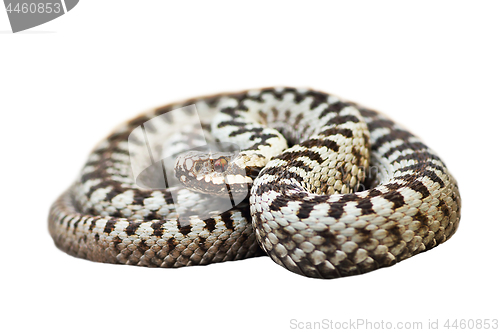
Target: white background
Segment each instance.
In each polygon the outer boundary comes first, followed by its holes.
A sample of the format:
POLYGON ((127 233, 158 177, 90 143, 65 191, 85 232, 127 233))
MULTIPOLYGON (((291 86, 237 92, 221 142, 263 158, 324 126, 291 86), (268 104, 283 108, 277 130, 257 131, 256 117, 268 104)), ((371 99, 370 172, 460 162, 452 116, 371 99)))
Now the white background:
POLYGON ((401 2, 375 1, 337 2, 253 1, 249 2, 113 1, 82 0, 73 10, 58 19, 20 34, 11 34, 6 12, 0 9, 0 55, 1 173, 0 278, 1 298, 0 325, 5 332, 175 332, 255 331, 274 332, 292 331, 290 321, 345 321, 363 319, 375 322, 421 321, 426 329, 429 321, 438 319, 441 329, 447 319, 499 319, 498 254, 499 221, 498 156, 500 65, 499 2, 401 2), (71 257, 56 249, 47 231, 47 215, 50 204, 74 180, 93 146, 116 125, 149 108, 187 97, 273 85, 306 86, 326 91, 382 111, 417 134, 443 158, 460 184, 464 210, 459 230, 449 242, 394 266, 364 275, 334 280, 311 280, 286 271, 266 257, 200 267, 177 269, 153 269, 93 263, 71 257))

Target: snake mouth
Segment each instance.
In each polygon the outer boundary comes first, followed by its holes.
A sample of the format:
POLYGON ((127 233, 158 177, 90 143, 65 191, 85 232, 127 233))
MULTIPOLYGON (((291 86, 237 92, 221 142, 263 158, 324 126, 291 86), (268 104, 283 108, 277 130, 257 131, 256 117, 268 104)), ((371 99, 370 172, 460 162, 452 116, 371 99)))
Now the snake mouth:
POLYGON ((174 169, 176 178, 187 188, 201 193, 219 195, 226 195, 229 193, 248 193, 250 187, 253 181, 252 178, 248 177, 244 168, 239 167, 237 162, 238 154, 234 154, 222 152, 210 153, 196 151, 189 151, 178 156, 176 160, 174 169))

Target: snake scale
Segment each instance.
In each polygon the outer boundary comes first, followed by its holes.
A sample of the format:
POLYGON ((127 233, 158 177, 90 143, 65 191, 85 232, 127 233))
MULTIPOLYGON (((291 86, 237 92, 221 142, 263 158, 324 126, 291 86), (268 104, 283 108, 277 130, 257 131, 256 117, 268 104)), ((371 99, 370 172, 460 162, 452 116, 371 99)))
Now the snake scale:
POLYGON ((49 215, 49 231, 57 247, 74 256, 100 262, 156 267, 180 267, 243 259, 267 254, 277 263, 295 273, 316 278, 335 278, 365 273, 391 265, 441 244, 454 235, 459 223, 461 202, 457 183, 439 157, 418 138, 380 113, 320 91, 283 87, 252 90, 194 98, 151 110, 123 124, 96 146, 75 182, 52 205, 49 215), (147 161, 152 151, 175 156, 175 187, 168 178, 166 186, 149 187, 139 183, 131 161, 147 161), (203 140, 182 127, 186 122, 182 118, 199 117, 203 133, 215 143, 230 142, 239 148, 226 152, 187 152, 190 147, 202 145, 203 140), (137 129, 147 132, 149 149, 138 138, 137 129), (225 197, 230 196, 231 205, 223 209, 216 203, 225 197))

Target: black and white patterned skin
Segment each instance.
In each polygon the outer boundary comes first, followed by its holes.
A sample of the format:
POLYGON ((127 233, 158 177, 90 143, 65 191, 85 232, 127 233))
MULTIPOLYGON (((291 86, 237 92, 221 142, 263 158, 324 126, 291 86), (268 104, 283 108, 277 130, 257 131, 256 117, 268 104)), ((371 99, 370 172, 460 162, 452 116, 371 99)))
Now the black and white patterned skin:
MULTIPOLYGON (((360 274, 391 265, 443 243, 455 233, 460 219, 460 196, 456 182, 438 156, 416 137, 378 112, 344 101, 332 95, 308 89, 284 88, 268 88, 197 98, 155 109, 124 124, 99 144, 92 153, 79 178, 52 206, 49 218, 49 230, 57 246, 69 254, 94 261, 155 267, 179 267, 242 259, 267 254, 277 263, 298 274, 318 278, 332 278, 360 274), (190 104, 196 105, 208 135, 220 140, 234 142, 242 149, 236 158, 224 160, 217 170, 191 189, 179 186, 166 189, 148 190, 137 185, 131 171, 128 138, 133 130, 150 119, 190 104), (249 186, 250 196, 234 208, 223 212, 213 211, 213 196, 210 192, 211 181, 224 179, 228 186, 249 186), (173 196, 184 199, 182 214, 175 210, 173 196), (227 174, 236 167, 245 171, 246 176, 227 174), (196 187, 208 188, 198 193, 196 187)), ((165 133, 157 127, 157 142, 151 145, 165 145, 165 133)), ((188 157, 179 164, 191 167, 197 157, 188 157)), ((185 181, 190 172, 182 170, 185 181)))

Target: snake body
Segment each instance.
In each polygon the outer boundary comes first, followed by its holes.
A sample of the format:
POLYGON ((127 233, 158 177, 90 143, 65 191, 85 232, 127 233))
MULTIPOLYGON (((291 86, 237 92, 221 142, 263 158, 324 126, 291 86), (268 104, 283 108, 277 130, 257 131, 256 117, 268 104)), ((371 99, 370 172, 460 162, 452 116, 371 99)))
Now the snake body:
MULTIPOLYGON (((267 254, 277 263, 295 273, 315 278, 333 278, 360 274, 391 265, 441 244, 454 234, 459 224, 461 203, 457 183, 439 157, 418 138, 380 113, 319 91, 293 88, 268 88, 191 99, 152 110, 120 126, 95 148, 74 184, 58 198, 51 208, 49 216, 49 231, 58 247, 69 254, 94 261, 155 267, 179 267, 242 259, 267 254), (146 148, 136 134, 138 128, 147 134, 151 151, 181 153, 176 174, 182 184, 146 188, 140 184, 131 164, 134 159, 147 161, 146 148), (233 142, 241 149, 237 154, 182 155, 183 150, 204 142, 192 134, 184 137, 171 133, 174 111, 195 104, 204 134, 218 142, 233 142), (231 195, 231 203, 227 208, 214 197, 215 192, 231 195)), ((193 109, 186 109, 180 117, 194 117, 193 109)))

